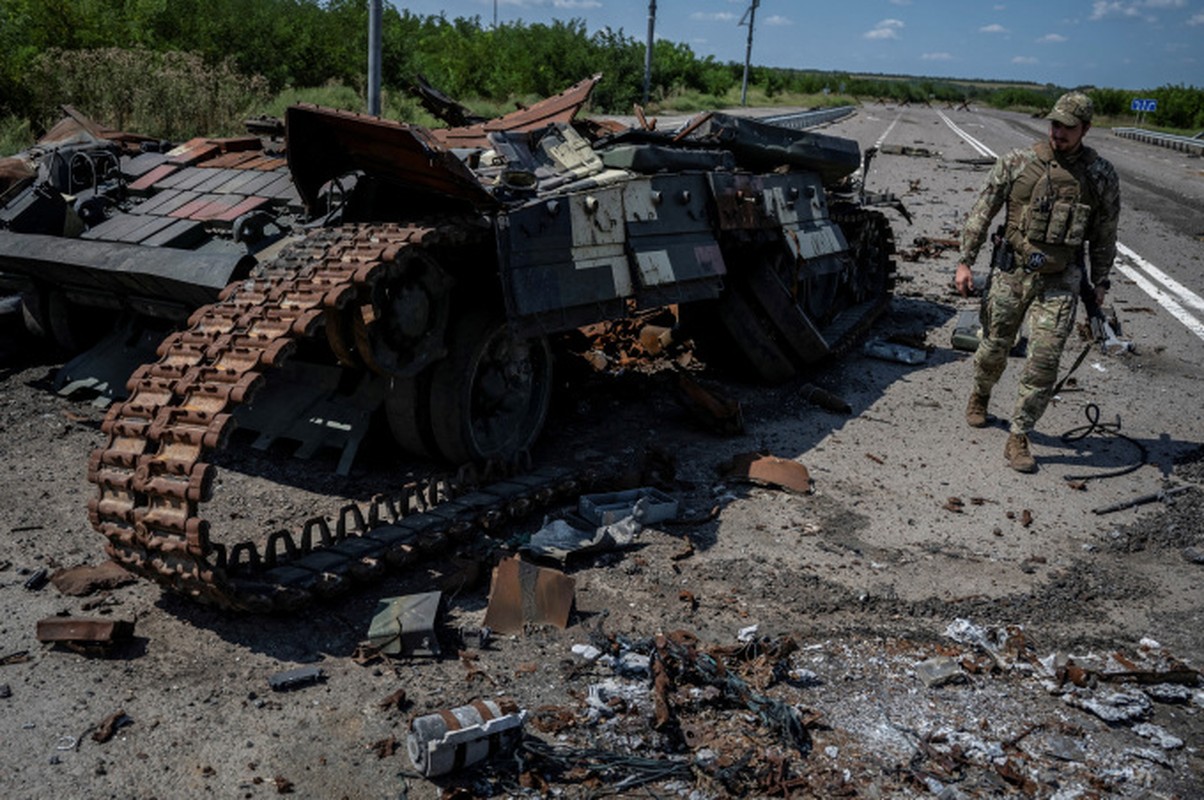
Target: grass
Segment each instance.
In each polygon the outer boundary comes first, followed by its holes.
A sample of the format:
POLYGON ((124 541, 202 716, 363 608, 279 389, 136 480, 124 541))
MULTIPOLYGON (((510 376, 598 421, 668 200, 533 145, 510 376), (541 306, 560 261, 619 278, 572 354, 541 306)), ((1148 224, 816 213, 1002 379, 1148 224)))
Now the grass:
POLYGON ((35 140, 28 120, 11 117, 1 117, 0 122, 0 157, 16 153, 26 149, 33 144, 35 140))

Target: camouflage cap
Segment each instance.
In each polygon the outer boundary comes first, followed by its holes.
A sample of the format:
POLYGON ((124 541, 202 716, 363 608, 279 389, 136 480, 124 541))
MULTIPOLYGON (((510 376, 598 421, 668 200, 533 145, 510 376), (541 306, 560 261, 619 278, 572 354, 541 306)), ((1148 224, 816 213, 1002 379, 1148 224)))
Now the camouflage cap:
POLYGON ((1053 110, 1045 117, 1068 127, 1073 127, 1083 123, 1090 123, 1093 116, 1093 101, 1083 92, 1072 91, 1061 96, 1054 105, 1053 110))

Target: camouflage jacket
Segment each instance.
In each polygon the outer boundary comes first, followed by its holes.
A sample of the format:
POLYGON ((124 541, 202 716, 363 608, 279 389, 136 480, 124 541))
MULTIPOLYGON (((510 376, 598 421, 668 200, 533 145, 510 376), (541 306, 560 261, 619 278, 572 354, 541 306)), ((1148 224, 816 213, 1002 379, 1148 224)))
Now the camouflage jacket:
MULTIPOLYGON (((1083 175, 1084 194, 1092 208, 1086 231, 1086 250, 1090 258, 1090 278, 1093 286, 1108 278, 1115 259, 1120 203, 1119 180, 1112 164, 1085 146, 1070 159, 1059 159, 1076 172, 1083 175), (1087 162, 1086 170, 1074 169, 1084 158, 1087 162)), ((972 267, 989 233, 991 221, 1008 200, 1015 182, 1028 167, 1040 158, 1034 146, 1013 150, 998 159, 990 172, 980 193, 969 214, 962 233, 959 261, 972 267)), ((1009 231, 1008 239, 1014 239, 1014 231, 1009 231)))

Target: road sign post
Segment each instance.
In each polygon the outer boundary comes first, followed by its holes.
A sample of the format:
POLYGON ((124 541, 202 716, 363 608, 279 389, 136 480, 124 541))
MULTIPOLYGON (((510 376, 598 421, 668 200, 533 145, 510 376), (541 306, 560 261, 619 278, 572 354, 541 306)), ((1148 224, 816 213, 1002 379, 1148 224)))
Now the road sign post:
POLYGON ((1137 113, 1137 124, 1140 126, 1144 113, 1157 111, 1157 100, 1150 98, 1136 98, 1131 101, 1131 110, 1137 113))

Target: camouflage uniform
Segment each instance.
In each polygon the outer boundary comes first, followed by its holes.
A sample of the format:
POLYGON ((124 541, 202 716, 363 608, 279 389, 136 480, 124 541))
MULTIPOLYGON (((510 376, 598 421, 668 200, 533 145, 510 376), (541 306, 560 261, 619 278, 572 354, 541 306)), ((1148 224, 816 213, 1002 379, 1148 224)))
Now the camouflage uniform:
POLYGON ((1046 409, 1056 381, 1060 358, 1074 321, 1085 249, 1090 258, 1090 281, 1094 287, 1107 280, 1115 258, 1120 203, 1118 178, 1111 164, 1084 145, 1072 154, 1055 154, 1046 141, 1010 152, 996 161, 970 213, 961 238, 960 262, 972 267, 985 240, 993 217, 1007 204, 1005 237, 1015 250, 1016 266, 1012 272, 994 271, 984 306, 984 330, 975 358, 974 394, 987 398, 1003 372, 1009 352, 1025 316, 1029 314, 1029 348, 1011 421, 1012 434, 1028 434, 1046 409), (1049 181, 1050 170, 1062 170, 1063 186, 1078 183, 1076 201, 1082 206, 1074 245, 1033 242, 1026 233, 1030 211, 1042 179, 1049 181), (1039 271, 1025 271, 1030 256, 1040 252, 1046 263, 1039 271))

